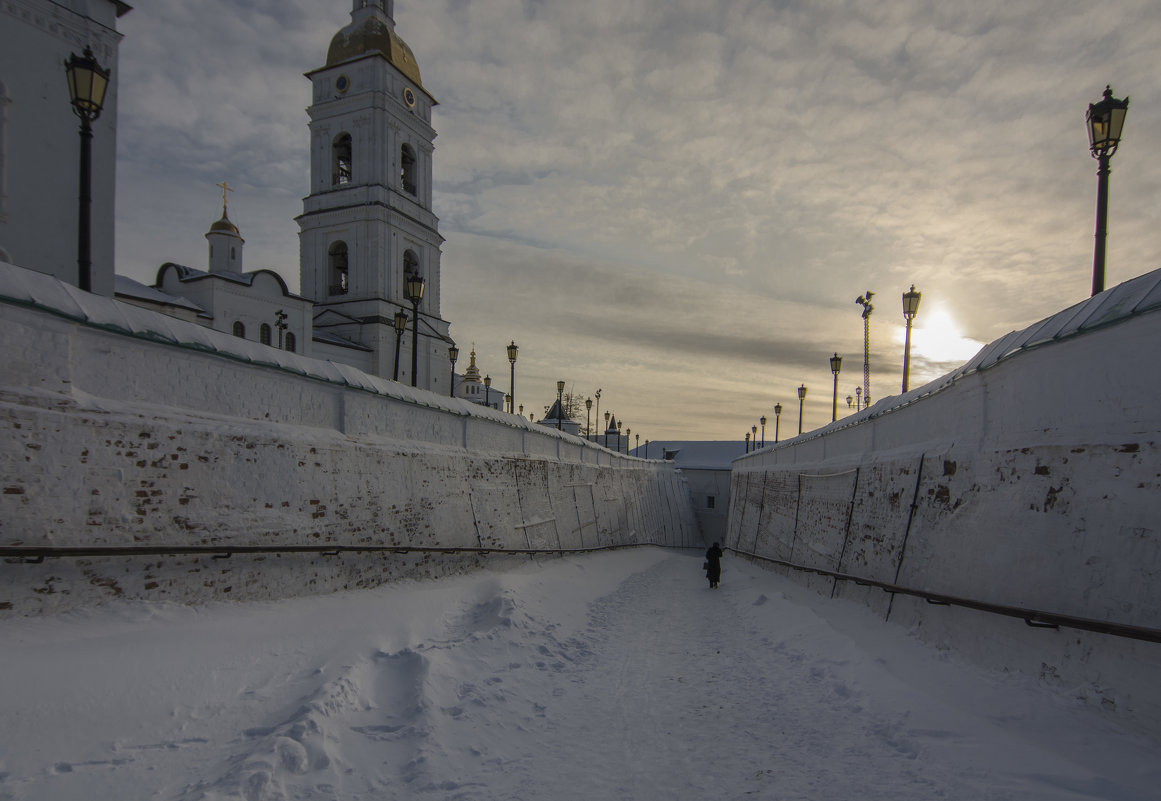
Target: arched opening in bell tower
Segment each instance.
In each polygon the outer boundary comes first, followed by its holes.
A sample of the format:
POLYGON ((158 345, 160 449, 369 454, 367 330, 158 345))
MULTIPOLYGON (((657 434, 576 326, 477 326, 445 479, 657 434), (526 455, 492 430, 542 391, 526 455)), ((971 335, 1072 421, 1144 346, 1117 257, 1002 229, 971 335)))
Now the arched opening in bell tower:
POLYGON ((416 158, 414 150, 407 144, 401 145, 400 162, 400 173, 402 186, 406 192, 413 195, 417 195, 416 172, 416 158))
POLYGON ((332 185, 339 186, 350 184, 352 180, 352 140, 350 134, 342 133, 335 138, 332 147, 332 185))
POLYGON ((347 294, 349 287, 348 248, 344 241, 337 241, 330 246, 328 253, 330 268, 330 276, 329 295, 335 295, 347 294))

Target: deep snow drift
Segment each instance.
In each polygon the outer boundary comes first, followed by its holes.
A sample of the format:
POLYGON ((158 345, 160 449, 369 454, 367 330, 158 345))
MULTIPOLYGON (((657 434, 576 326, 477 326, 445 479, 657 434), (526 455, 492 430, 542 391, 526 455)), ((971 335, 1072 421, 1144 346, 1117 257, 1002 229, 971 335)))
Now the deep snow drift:
POLYGON ((697 554, 647 548, 522 565, 514 570, 280 602, 190 608, 143 603, 121 604, 55 618, 0 621, 0 798, 7 799, 620 799, 735 799, 1040 799, 1156 799, 1161 782, 1158 744, 1122 730, 1058 689, 1044 689, 1025 677, 984 672, 880 622, 864 607, 821 597, 785 579, 727 556, 720 590, 708 591, 697 554))

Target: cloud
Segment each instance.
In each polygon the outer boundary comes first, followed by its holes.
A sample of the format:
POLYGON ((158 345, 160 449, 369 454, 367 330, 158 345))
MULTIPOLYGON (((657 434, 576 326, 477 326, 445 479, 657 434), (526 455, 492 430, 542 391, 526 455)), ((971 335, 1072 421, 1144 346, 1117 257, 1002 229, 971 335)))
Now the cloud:
MULTIPOLYGON (((1113 163, 1108 259, 1110 283, 1158 267, 1161 167, 1149 156, 1161 135, 1154 56, 1161 20, 1148 0, 1117 0, 1099 7, 1076 0, 993 0, 964 4, 711 0, 489 0, 396 0, 397 30, 416 53, 425 86, 436 98, 435 206, 445 238, 443 295, 454 337, 480 343, 481 361, 505 371, 504 343, 519 338, 525 391, 549 403, 558 377, 620 399, 619 412, 662 437, 736 437, 778 399, 791 405, 797 385, 808 383, 806 426, 828 421, 829 353, 845 354, 843 384, 855 385, 863 332, 853 297, 869 288, 879 294, 872 332, 873 388, 900 371, 898 295, 914 282, 928 302, 950 305, 964 335, 985 342, 1087 297, 1092 255, 1096 167, 1087 154, 1082 114, 1107 82, 1133 98, 1123 146, 1113 163)), ((297 284, 297 214, 307 190, 309 83, 301 74, 322 64, 331 35, 348 21, 346 3, 264 0, 243 7, 217 0, 138 7, 123 19, 118 248, 121 270, 147 276, 164 260, 204 263, 204 232, 219 212, 216 182, 235 184, 230 213, 246 236, 248 266, 275 266, 297 284)), ((913 370, 924 374, 948 363, 918 356, 913 370)))

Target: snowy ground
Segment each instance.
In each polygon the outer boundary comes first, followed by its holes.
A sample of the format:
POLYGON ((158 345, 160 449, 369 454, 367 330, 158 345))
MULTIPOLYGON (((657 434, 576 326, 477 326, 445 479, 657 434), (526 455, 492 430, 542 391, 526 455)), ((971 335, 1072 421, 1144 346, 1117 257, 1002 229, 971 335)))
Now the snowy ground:
POLYGON ((796 799, 1155 800, 1161 796, 1161 745, 1123 731, 1063 694, 1018 677, 974 669, 880 622, 862 607, 820 597, 776 575, 727 557, 722 587, 710 592, 699 570, 701 556, 656 549, 636 549, 379 590, 270 603, 192 608, 128 603, 56 618, 0 621, 0 799, 600 799, 796 799))

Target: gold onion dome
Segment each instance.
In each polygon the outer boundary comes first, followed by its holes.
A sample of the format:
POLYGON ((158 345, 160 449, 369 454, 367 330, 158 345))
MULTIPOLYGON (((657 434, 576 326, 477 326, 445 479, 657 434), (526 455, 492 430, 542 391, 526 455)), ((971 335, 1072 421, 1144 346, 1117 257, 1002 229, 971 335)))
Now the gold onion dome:
POLYGON ((476 353, 473 346, 470 356, 470 363, 463 376, 464 382, 481 383, 480 372, 476 364, 476 353))
POLYGON ((417 63, 409 46, 381 19, 373 15, 357 20, 342 29, 333 37, 327 53, 326 67, 331 67, 353 59, 369 55, 381 55, 421 89, 422 84, 417 63))
POLYGON ((227 217, 225 208, 224 207, 222 217, 211 225, 210 230, 211 233, 217 232, 231 234, 235 236, 240 236, 239 230, 227 217))

